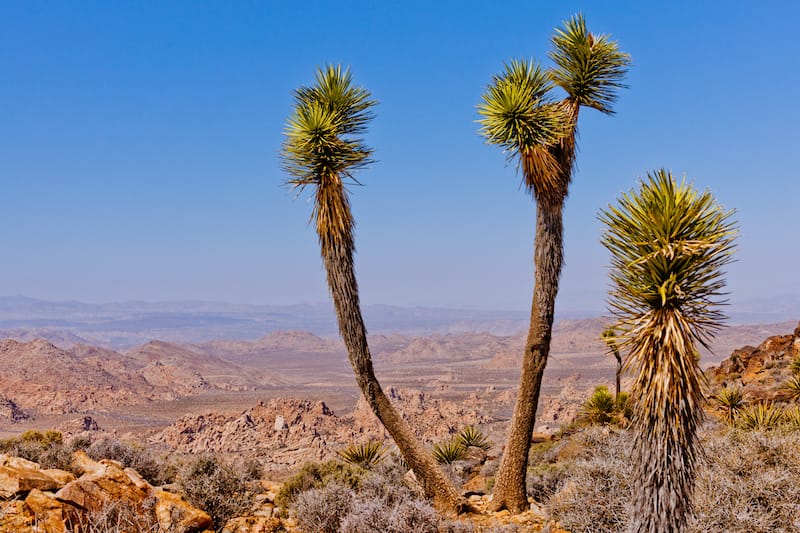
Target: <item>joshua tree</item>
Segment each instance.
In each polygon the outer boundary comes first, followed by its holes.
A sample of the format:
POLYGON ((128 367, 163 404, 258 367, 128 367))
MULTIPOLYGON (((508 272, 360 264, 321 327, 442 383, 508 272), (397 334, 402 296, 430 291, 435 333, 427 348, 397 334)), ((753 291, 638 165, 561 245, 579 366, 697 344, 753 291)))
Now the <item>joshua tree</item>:
POLYGON ((428 451, 423 448, 406 423, 389 402, 375 375, 360 307, 358 288, 353 265, 354 245, 353 229, 354 222, 345 185, 348 180, 354 182, 353 172, 370 164, 372 151, 358 136, 365 132, 367 124, 373 116, 371 109, 376 103, 367 89, 353 85, 349 69, 329 66, 317 72, 315 86, 298 88, 294 94, 295 104, 286 126, 282 155, 285 170, 291 176, 287 183, 301 191, 309 186, 313 191, 314 205, 312 216, 318 236, 329 288, 333 301, 340 331, 359 387, 373 411, 393 438, 407 463, 414 471, 426 493, 438 507, 452 510, 462 507, 462 500, 450 482, 439 469, 428 451))
POLYGON ((615 329, 620 332, 621 347, 627 350, 626 367, 635 377, 632 388, 634 445, 633 475, 638 484, 632 500, 631 532, 684 532, 690 511, 696 461, 700 451, 696 431, 703 418, 703 377, 695 347, 698 343, 705 347, 725 317, 719 309, 724 281, 721 268, 731 261, 735 228, 731 220, 732 211, 725 211, 708 191, 700 193, 684 181, 678 183, 669 172, 660 169, 642 181, 638 190, 623 194, 617 204, 601 212, 600 219, 607 226, 602 242, 611 253, 611 281, 609 308, 617 320, 615 329))
POLYGON ((550 56, 556 66, 545 71, 532 62, 514 61, 507 64, 503 73, 492 80, 479 107, 481 132, 490 143, 500 145, 508 154, 510 159, 517 159, 525 188, 536 200, 536 223, 534 251, 535 281, 529 329, 525 347, 520 383, 509 435, 494 490, 493 507, 519 512, 528 507, 525 484, 528 456, 543 374, 549 353, 556 297, 563 259, 563 209, 574 167, 577 119, 581 106, 591 107, 607 114, 613 114, 612 106, 631 59, 608 36, 589 33, 582 15, 576 15, 553 35, 550 56), (566 91, 566 97, 556 103, 547 95, 556 85, 566 91))
POLYGON ((621 389, 622 359, 616 339, 616 333, 613 328, 606 328, 602 334, 602 339, 606 344, 608 348, 614 356, 617 364, 615 376, 615 397, 620 395, 621 389))

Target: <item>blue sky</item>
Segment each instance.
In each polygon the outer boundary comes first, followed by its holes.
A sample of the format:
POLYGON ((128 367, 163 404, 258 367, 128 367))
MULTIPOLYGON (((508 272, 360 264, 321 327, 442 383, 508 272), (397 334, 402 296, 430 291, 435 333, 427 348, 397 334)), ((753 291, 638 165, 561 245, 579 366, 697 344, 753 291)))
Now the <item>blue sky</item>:
POLYGON ((578 166, 565 213, 566 263, 559 302, 560 310, 602 310, 607 274, 596 213, 647 171, 663 166, 712 190, 725 206, 735 208, 741 229, 740 250, 728 276, 733 301, 797 292, 799 180, 797 174, 800 68, 796 43, 796 2, 502 2, 363 2, 0 2, 0 179, 2 183, 0 293, 88 301, 196 299, 282 304, 328 299, 315 236, 307 223, 311 206, 283 186, 278 153, 294 87, 312 82, 314 69, 327 62, 351 65, 355 80, 369 88, 381 103, 367 138, 379 162, 358 176, 365 186, 352 188, 357 227, 357 266, 364 303, 518 309, 530 306, 534 204, 521 188, 513 165, 477 135, 475 107, 487 82, 508 58, 533 57, 545 63, 552 29, 577 11, 584 11, 591 32, 612 34, 635 62, 612 118, 590 110, 581 113, 578 166))

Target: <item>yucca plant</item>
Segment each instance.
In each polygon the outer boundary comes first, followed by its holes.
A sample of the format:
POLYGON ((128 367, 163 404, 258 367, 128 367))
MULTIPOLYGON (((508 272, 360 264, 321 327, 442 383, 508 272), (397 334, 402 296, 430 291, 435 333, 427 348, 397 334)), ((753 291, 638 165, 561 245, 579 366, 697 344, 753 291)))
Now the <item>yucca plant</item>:
POLYGON ((367 89, 354 85, 349 70, 338 66, 328 66, 317 71, 315 84, 298 88, 294 93, 294 106, 286 125, 282 156, 284 169, 290 176, 287 183, 299 191, 311 189, 314 201, 312 215, 339 327, 357 383, 371 408, 392 437, 419 480, 426 494, 440 509, 455 510, 464 508, 466 503, 420 443, 405 421, 391 404, 375 375, 362 315, 354 265, 354 222, 346 186, 347 182, 356 183, 354 172, 367 166, 371 161, 372 151, 361 138, 373 116, 372 108, 377 104, 367 89))
POLYGON ((590 107, 611 115, 617 90, 621 88, 630 60, 607 35, 589 33, 583 16, 579 14, 567 20, 551 39, 552 49, 549 55, 555 65, 545 70, 533 61, 514 60, 506 64, 503 72, 492 79, 478 107, 482 134, 489 142, 502 148, 510 160, 516 161, 526 190, 533 195, 536 203, 536 224, 534 246, 535 280, 530 322, 516 402, 503 458, 497 475, 492 504, 494 510, 507 509, 516 513, 528 508, 525 482, 534 421, 544 370, 548 359, 554 316, 554 309, 563 259, 563 209, 574 167, 578 116, 581 107, 590 107), (567 96, 557 102, 550 93, 555 86, 563 89, 567 96))
POLYGON ((786 428, 790 431, 800 431, 800 407, 796 406, 784 410, 783 417, 783 421, 786 428))
POLYGON ((581 418, 592 424, 608 424, 614 421, 617 410, 614 396, 610 392, 606 386, 602 385, 595 388, 590 397, 582 404, 580 412, 581 418))
POLYGON ((463 444, 460 439, 456 438, 439 443, 434 444, 432 452, 433 456, 438 463, 443 464, 450 464, 456 461, 464 459, 466 456, 467 449, 463 444))
POLYGON ((725 318, 719 308, 724 282, 721 268, 731 261, 735 231, 731 211, 727 211, 716 202, 710 192, 700 192, 684 180, 678 183, 668 171, 662 169, 648 175, 635 190, 623 194, 616 204, 602 211, 599 217, 606 227, 601 243, 611 252, 611 282, 609 309, 615 317, 621 348, 627 351, 625 366, 634 378, 632 389, 634 447, 633 474, 637 488, 632 499, 631 531, 664 532, 685 532, 690 511, 696 463, 700 448, 696 433, 703 416, 703 393, 704 377, 695 354, 697 343, 705 346, 725 318))
POLYGON ((463 428, 456 437, 461 443, 464 448, 475 447, 485 451, 487 451, 491 448, 492 444, 480 429, 470 425, 463 428))
POLYGON ((789 368, 793 375, 800 375, 800 356, 796 356, 791 362, 789 366, 789 368))
POLYGON ((621 392, 615 396, 615 409, 617 416, 617 421, 621 426, 625 426, 633 418, 633 404, 628 393, 625 392, 621 392))
POLYGON ((336 452, 339 457, 348 464, 359 466, 365 469, 369 469, 378 464, 385 458, 385 450, 382 443, 378 441, 367 441, 369 442, 358 444, 352 444, 336 452))
POLYGON ((788 393, 790 400, 795 401, 800 401, 800 374, 795 374, 789 378, 786 383, 783 384, 782 389, 788 393))
POLYGON ((744 401, 743 390, 738 386, 732 386, 730 387, 726 385, 717 391, 711 398, 718 406, 724 410, 727 423, 733 425, 737 412, 742 408, 744 401))
POLYGON ((748 406, 740 410, 737 416, 736 422, 738 427, 747 430, 771 430, 780 427, 784 421, 784 412, 783 408, 771 402, 761 402, 756 404, 748 406))

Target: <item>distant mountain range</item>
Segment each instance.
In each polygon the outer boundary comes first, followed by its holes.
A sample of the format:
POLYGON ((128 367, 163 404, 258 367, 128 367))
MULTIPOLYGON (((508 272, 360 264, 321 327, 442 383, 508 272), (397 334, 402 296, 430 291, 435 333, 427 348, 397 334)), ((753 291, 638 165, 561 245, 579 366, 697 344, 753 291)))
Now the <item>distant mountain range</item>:
MULTIPOLYGON (((41 337, 62 346, 86 343, 117 349, 126 349, 155 339, 173 342, 198 343, 216 339, 252 340, 274 331, 301 330, 325 337, 336 336, 337 326, 330 303, 299 304, 286 306, 237 304, 196 301, 146 302, 137 301, 97 304, 72 301, 49 301, 20 296, 0 297, 0 338, 11 337, 26 340, 41 337)), ((378 305, 368 305, 364 307, 365 321, 371 334, 401 333, 407 335, 485 332, 495 335, 513 335, 526 330, 529 312, 521 310, 479 310, 378 305)), ((800 316, 800 295, 785 295, 778 297, 736 303, 727 310, 734 324, 765 324, 797 320, 800 316)), ((560 313, 559 319, 591 318, 595 313, 560 313)))

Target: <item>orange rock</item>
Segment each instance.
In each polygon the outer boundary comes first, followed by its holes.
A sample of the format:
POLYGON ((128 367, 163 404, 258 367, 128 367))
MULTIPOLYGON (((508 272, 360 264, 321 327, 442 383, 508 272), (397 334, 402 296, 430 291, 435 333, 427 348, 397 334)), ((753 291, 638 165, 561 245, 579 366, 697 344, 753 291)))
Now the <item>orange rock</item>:
POLYGON ((167 531, 178 531, 186 533, 200 532, 212 526, 212 519, 207 513, 192 506, 181 497, 161 489, 155 488, 153 494, 156 499, 155 511, 160 527, 167 531))
POLYGON ((48 490, 59 488, 59 483, 55 480, 37 469, 21 467, 3 466, 0 469, 0 498, 9 498, 17 494, 27 492, 33 489, 48 490))
POLYGON ((35 518, 37 526, 46 533, 66 533, 64 504, 54 498, 52 494, 42 492, 34 488, 24 500, 25 505, 35 518))

